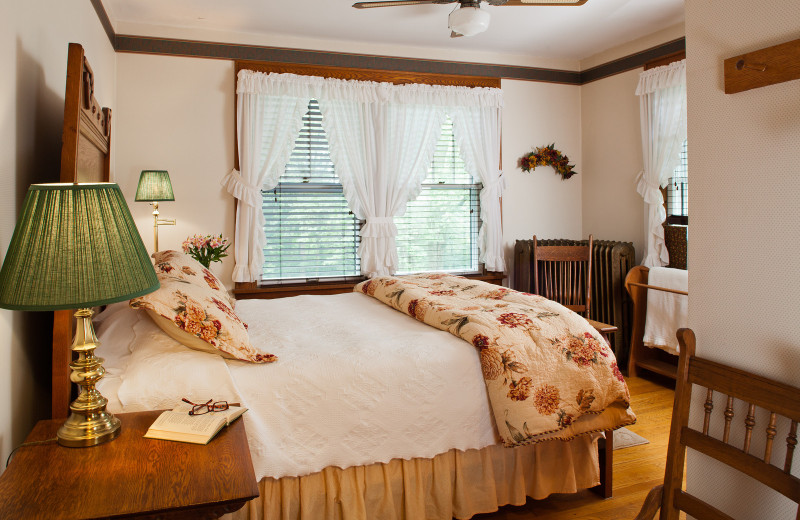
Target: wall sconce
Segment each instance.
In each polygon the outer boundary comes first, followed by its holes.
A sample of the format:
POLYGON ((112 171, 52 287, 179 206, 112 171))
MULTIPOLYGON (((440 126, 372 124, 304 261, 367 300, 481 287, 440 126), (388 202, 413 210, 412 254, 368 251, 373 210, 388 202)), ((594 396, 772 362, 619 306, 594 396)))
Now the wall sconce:
POLYGON ((154 229, 154 252, 159 251, 158 240, 158 227, 161 225, 176 225, 176 219, 159 219, 158 201, 175 201, 174 196, 168 172, 164 170, 145 170, 141 172, 136 194, 135 201, 142 201, 149 202, 153 205, 154 229))

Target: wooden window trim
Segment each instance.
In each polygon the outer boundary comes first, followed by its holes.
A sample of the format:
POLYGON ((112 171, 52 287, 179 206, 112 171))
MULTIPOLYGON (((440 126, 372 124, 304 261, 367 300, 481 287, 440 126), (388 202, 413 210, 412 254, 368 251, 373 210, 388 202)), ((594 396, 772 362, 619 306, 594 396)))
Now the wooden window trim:
MULTIPOLYGON (((316 282, 270 285, 259 286, 257 282, 242 283, 238 281, 233 292, 237 300, 242 299, 269 299, 302 295, 316 295, 337 294, 351 292, 356 284, 366 280, 366 277, 361 277, 354 281, 348 282, 316 282)), ((465 278, 484 281, 501 286, 506 274, 502 273, 486 271, 482 274, 464 275, 465 278)))
POLYGON ((652 60, 644 64, 644 70, 648 70, 656 67, 668 65, 686 58, 686 54, 685 49, 677 52, 652 60))
POLYGON ((293 64, 274 62, 262 62, 238 60, 235 63, 235 74, 244 69, 267 73, 285 73, 351 80, 386 82, 397 84, 410 84, 414 83, 423 84, 474 87, 491 87, 500 88, 501 80, 496 77, 466 76, 429 73, 343 67, 300 64, 293 64))
MULTIPOLYGON (((501 79, 496 77, 465 76, 385 70, 268 62, 236 60, 234 70, 234 85, 236 83, 239 71, 244 69, 267 73, 284 73, 350 80, 385 82, 396 84, 423 84, 452 86, 501 88, 501 79)), ((313 282, 293 284, 259 286, 258 282, 235 282, 234 293, 237 299, 266 298, 274 298, 307 294, 334 294, 352 291, 353 286, 358 282, 313 282)), ((471 279, 479 279, 500 285, 505 277, 503 273, 485 271, 481 274, 466 276, 471 279)), ((238 134, 234 131, 234 150, 238 151, 238 134)), ((238 152, 234 154, 235 168, 239 170, 238 152)), ((234 113, 236 118, 236 99, 234 95, 234 113)), ((233 207, 235 213, 238 200, 233 207)), ((235 129, 239 122, 235 119, 235 129)))

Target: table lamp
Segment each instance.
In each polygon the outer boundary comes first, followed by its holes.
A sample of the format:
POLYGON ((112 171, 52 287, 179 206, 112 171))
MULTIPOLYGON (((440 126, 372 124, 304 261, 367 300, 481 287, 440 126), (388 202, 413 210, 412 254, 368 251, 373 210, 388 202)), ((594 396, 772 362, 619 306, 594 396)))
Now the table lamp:
POLYGON ((0 273, 0 308, 33 311, 76 309, 77 327, 72 347, 73 355, 71 380, 79 386, 79 395, 70 405, 70 415, 57 434, 59 444, 71 447, 91 446, 112 440, 120 434, 120 420, 106 411, 107 401, 94 386, 104 375, 103 359, 95 356, 94 351, 99 344, 92 325, 92 307, 130 299, 154 291, 160 284, 119 186, 112 183, 91 184, 43 184, 30 186, 28 191, 0 273))
POLYGON ((154 252, 158 252, 158 227, 161 225, 175 225, 177 220, 171 219, 159 219, 158 201, 175 201, 174 196, 168 172, 164 170, 143 170, 140 175, 135 201, 142 201, 149 202, 153 205, 154 227, 154 252))

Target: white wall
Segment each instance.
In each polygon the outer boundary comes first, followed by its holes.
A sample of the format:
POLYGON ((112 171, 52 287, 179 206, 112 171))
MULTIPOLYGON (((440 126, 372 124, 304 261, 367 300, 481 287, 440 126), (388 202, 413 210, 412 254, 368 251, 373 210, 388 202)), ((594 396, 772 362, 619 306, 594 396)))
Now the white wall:
MULTIPOLYGON (((176 226, 159 226, 159 250, 179 249, 186 237, 195 234, 222 234, 232 240, 234 228, 234 201, 219 183, 234 166, 234 139, 235 89, 234 66, 232 61, 119 53, 117 60, 118 102, 116 112, 116 179, 127 199, 137 225, 149 251, 153 251, 153 227, 152 208, 148 203, 133 202, 139 177, 142 169, 163 169, 169 172, 176 201, 159 203, 160 217, 177 219, 176 226)), ((233 265, 232 255, 214 268, 221 279, 230 282, 233 265)))
POLYGON ((514 271, 514 244, 517 239, 531 239, 534 234, 539 238, 583 239, 581 224, 581 197, 584 174, 581 149, 581 109, 580 86, 509 80, 503 80, 501 85, 504 99, 502 135, 502 163, 507 186, 503 196, 503 236, 507 266, 506 273, 511 277, 514 271), (517 165, 518 158, 534 150, 534 148, 552 144, 570 159, 578 174, 565 181, 551 167, 539 167, 528 173, 522 171, 517 165))
MULTIPOLYGON (((582 228, 584 235, 593 234, 596 238, 632 242, 635 249, 637 264, 642 260, 645 238, 644 220, 645 216, 644 202, 635 190, 635 178, 644 165, 642 161, 639 98, 634 94, 643 66, 585 84, 581 88, 582 123, 581 127, 584 171, 582 228)), ((683 23, 603 51, 580 61, 581 70, 586 70, 680 38, 686 34, 683 23)))
MULTIPOLYGON (((4 258, 27 187, 32 183, 58 180, 59 173, 68 42, 82 43, 96 76, 96 97, 105 106, 115 107, 115 54, 90 2, 83 0, 30 0, 23 2, 1 2, 0 7, 0 63, 5 64, 0 80, 0 258, 4 258)), ((13 447, 22 442, 36 420, 50 417, 50 341, 48 328, 53 324, 50 313, 28 313, 0 310, 0 460, 4 460, 13 447)))
MULTIPOLYGON (((585 84, 581 87, 583 164, 584 168, 582 228, 585 236, 592 232, 596 238, 633 242, 637 263, 642 260, 645 238, 644 220, 645 216, 644 202, 635 190, 635 178, 642 168, 641 135, 639 116, 639 100, 635 93, 642 67, 634 69, 585 84)), ((581 70, 586 70, 686 36, 683 23, 603 51, 580 61, 581 70)))
MULTIPOLYGON (((723 59, 799 38, 800 3, 795 1, 729 0, 722 10, 717 2, 686 0, 686 16, 689 162, 691 170, 691 224, 689 326, 696 332, 699 356, 723 361, 800 387, 800 316, 797 296, 800 292, 800 83, 796 80, 727 96, 723 90, 723 59)), ((688 458, 687 489, 705 496, 719 495, 712 503, 738 518, 795 518, 795 507, 782 497, 741 481, 734 471, 721 478, 712 474, 712 467, 691 451, 688 458)), ((782 445, 787 433, 779 430, 775 443, 782 445)))
POLYGON ((582 123, 581 129, 583 154, 582 229, 584 235, 592 234, 599 239, 633 242, 637 263, 641 261, 644 245, 644 202, 635 189, 635 177, 642 168, 641 137, 639 118, 639 101, 635 91, 642 68, 629 71, 583 85, 581 89, 582 123))
MULTIPOLYGON (((150 206, 133 202, 139 172, 145 168, 168 169, 177 201, 159 204, 162 217, 178 219, 178 226, 160 227, 159 249, 177 248, 188 235, 196 233, 221 233, 232 238, 234 226, 234 202, 219 183, 234 165, 234 64, 228 61, 129 54, 118 54, 118 100, 116 112, 116 179, 126 196, 146 245, 152 249, 152 223, 150 206)), ((517 238, 529 238, 534 232, 543 237, 581 238, 580 200, 581 196, 581 175, 562 182, 549 166, 527 174, 516 167, 517 159, 533 147, 555 142, 576 164, 580 173, 580 87, 518 81, 504 81, 503 163, 509 185, 503 202, 504 234, 509 272, 513 272, 513 244, 517 238)), ((223 280, 231 280, 232 258, 228 256, 219 272, 223 280)))
POLYGON ((666 43, 672 41, 677 40, 685 36, 685 28, 683 22, 665 29, 637 39, 629 41, 608 49, 604 49, 593 55, 583 59, 580 62, 580 70, 584 71, 588 69, 614 61, 666 43))

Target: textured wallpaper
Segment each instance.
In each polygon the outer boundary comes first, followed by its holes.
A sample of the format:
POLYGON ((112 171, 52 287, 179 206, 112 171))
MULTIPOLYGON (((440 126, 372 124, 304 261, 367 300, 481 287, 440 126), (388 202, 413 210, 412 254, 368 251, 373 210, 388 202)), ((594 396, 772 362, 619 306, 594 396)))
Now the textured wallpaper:
MULTIPOLYGON (((698 355, 732 364, 800 387, 800 195, 800 80, 726 96, 723 90, 723 59, 800 38, 800 2, 789 0, 729 0, 725 2, 686 0, 689 171, 691 176, 689 271, 689 323, 698 336, 698 355)), ((732 474, 723 478, 711 477, 715 464, 695 453, 689 453, 687 483, 690 490, 704 496, 719 495, 712 503, 737 518, 772 519, 795 518, 794 508, 781 496, 759 488, 732 474)), ((780 425, 777 440, 786 439, 786 425, 780 425)), ((762 431, 766 424, 762 416, 756 428, 762 431)), ((744 412, 739 410, 734 421, 743 420, 744 412)), ((725 404, 717 403, 718 420, 725 404)), ((783 458, 783 449, 773 456, 783 458)))

